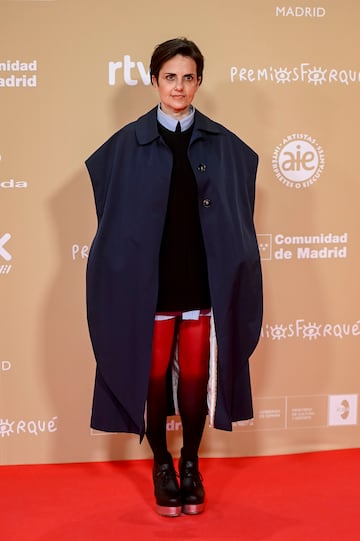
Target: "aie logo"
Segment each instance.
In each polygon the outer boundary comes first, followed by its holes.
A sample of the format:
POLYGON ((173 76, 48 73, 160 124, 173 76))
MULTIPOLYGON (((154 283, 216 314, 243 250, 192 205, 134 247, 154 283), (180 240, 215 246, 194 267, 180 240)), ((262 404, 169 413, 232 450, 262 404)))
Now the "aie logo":
POLYGON ((292 134, 283 139, 283 142, 276 147, 273 154, 272 165, 275 175, 281 183, 288 187, 297 189, 306 188, 314 184, 319 178, 325 166, 324 151, 314 138, 306 134, 292 134))

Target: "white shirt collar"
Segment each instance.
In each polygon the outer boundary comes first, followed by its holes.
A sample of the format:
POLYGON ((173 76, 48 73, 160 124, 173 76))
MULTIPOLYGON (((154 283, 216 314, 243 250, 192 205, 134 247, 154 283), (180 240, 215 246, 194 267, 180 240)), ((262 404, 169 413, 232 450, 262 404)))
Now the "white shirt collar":
POLYGON ((182 118, 183 119, 178 120, 167 114, 163 112, 159 103, 157 111, 157 119, 162 126, 171 131, 175 132, 176 128, 178 122, 180 122, 181 127, 181 131, 185 131, 192 125, 194 121, 195 109, 191 104, 190 107, 190 112, 187 116, 182 118))

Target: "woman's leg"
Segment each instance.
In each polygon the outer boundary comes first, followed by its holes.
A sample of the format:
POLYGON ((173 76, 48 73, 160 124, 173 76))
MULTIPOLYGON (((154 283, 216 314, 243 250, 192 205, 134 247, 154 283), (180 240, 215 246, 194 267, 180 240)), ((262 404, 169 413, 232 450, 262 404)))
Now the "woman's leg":
POLYGON ((178 481, 171 456, 167 449, 166 429, 167 409, 167 393, 166 376, 172 350, 175 330, 175 318, 155 322, 153 340, 153 347, 151 368, 147 401, 147 428, 146 435, 154 455, 153 477, 154 485, 154 491, 158 514, 166 516, 179 516, 181 512, 181 501, 178 481))
POLYGON ((209 354, 210 316, 200 316, 199 320, 182 320, 179 325, 179 364, 180 372, 179 376, 178 397, 179 407, 183 430, 183 447, 182 454, 185 459, 196 460, 204 428, 207 412, 207 388, 209 373, 209 354))
POLYGON ((179 361, 180 369, 178 393, 179 408, 183 429, 183 446, 179 463, 180 483, 182 506, 183 512, 187 514, 197 514, 203 512, 205 493, 198 465, 198 452, 204 428, 207 412, 207 389, 209 366, 209 348, 210 318, 206 316, 200 316, 199 320, 194 321, 190 320, 181 321, 179 328, 179 361))
POLYGON ((154 326, 153 341, 152 360, 147 401, 147 426, 146 435, 154 455, 154 459, 159 465, 168 462, 169 454, 167 449, 166 432, 167 408, 167 398, 166 377, 173 345, 176 319, 172 318, 165 320, 155 321, 154 326))

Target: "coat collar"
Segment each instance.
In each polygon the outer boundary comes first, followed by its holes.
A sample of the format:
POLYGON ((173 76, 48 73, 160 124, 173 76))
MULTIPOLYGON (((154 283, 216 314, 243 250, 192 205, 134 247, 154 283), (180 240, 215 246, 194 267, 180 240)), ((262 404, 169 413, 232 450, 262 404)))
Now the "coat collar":
MULTIPOLYGON (((146 145, 159 138, 159 134, 157 124, 157 105, 147 113, 140 117, 135 123, 136 136, 140 145, 146 145)), ((213 134, 219 134, 221 131, 221 126, 195 109, 194 128, 192 140, 196 139, 202 136, 202 132, 205 132, 213 134)))

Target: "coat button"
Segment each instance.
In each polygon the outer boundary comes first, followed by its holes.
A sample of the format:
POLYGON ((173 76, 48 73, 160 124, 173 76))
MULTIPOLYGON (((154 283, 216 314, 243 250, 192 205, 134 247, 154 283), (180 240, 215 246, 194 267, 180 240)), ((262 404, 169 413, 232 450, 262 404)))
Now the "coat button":
POLYGON ((212 205, 212 200, 207 198, 205 199, 204 199, 202 203, 203 207, 208 208, 212 205))
POLYGON ((197 168, 199 172, 203 172, 202 173, 206 171, 207 167, 206 164, 202 163, 200 163, 197 168))

